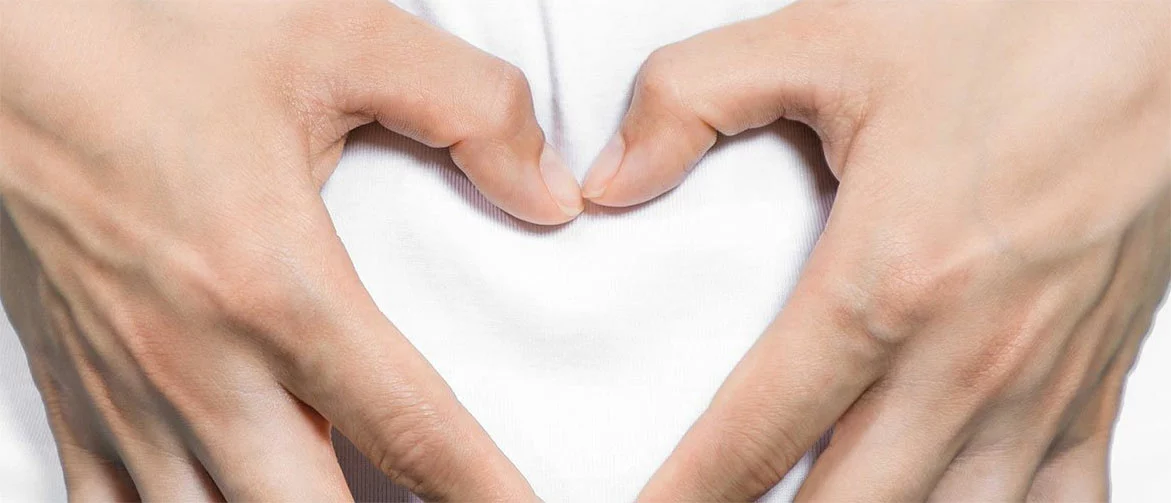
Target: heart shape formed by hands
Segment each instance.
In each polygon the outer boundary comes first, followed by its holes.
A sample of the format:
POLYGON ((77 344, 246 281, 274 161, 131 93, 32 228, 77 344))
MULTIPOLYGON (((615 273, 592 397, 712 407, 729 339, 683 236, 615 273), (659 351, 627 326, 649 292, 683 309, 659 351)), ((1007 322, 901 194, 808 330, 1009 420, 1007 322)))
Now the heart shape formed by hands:
MULTIPOLYGON (((1082 50, 1102 59, 1127 47, 1065 47, 1062 33, 1049 34, 1029 72, 1006 73, 998 60, 979 67, 984 32, 965 32, 959 20, 998 19, 1010 10, 831 8, 811 4, 715 30, 645 55, 602 50, 563 57, 547 80, 537 71, 547 55, 489 31, 476 40, 527 70, 543 124, 556 124, 556 142, 577 169, 591 165, 582 193, 596 203, 633 210, 593 207, 569 226, 548 231, 519 224, 471 198, 481 213, 459 211, 464 202, 440 193, 472 194, 442 163, 374 131, 358 136, 364 150, 345 157, 326 198, 349 208, 334 215, 361 271, 383 286, 374 295, 389 312, 403 305, 425 305, 397 319, 539 491, 559 499, 588 493, 621 500, 664 455, 759 332, 766 332, 704 416, 643 493, 644 500, 739 500, 759 497, 793 467, 797 470, 767 498, 791 499, 813 459, 798 460, 836 422, 843 442, 821 464, 802 497, 813 500, 864 497, 901 500, 966 497, 996 499, 1104 497, 1106 441, 1120 386, 1166 282, 1167 261, 1147 261, 1163 233, 1154 231, 1168 190, 1153 177, 1166 153, 1135 129, 1154 124, 1128 114, 1073 117, 1054 111, 1073 96, 1060 96, 1002 124, 1031 139, 1055 121, 1081 120, 1068 137, 1042 143, 996 142, 978 155, 998 158, 1003 170, 981 173, 982 160, 964 142, 989 135, 966 126, 981 115, 954 105, 955 89, 914 73, 927 67, 1005 92, 983 96, 990 103, 1010 103, 1067 55, 1082 50), (1003 192, 1005 186, 1020 186, 1031 155, 1060 151, 1090 124, 1110 122, 1120 138, 1145 138, 1144 176, 1100 190, 1103 197, 1124 187, 1144 193, 1128 222, 1147 229, 1145 235, 1118 237, 1119 249, 1105 255, 1074 239, 1086 231, 1070 229, 1060 247, 1038 241, 1039 228, 1069 228, 1076 212, 1059 204, 1065 193, 1034 185, 1029 199, 1003 192), (1079 305, 1089 326, 1013 332, 956 315, 958 303, 1021 296, 1028 307, 990 303, 984 312, 1048 325, 1079 305), (846 184, 835 232, 826 235, 782 317, 764 330, 787 296, 826 216, 838 178, 846 184), (1080 254, 1084 269, 1075 286, 1004 280, 1008 270, 1063 270, 1052 257, 1080 254), (946 54, 906 49, 934 35, 913 29, 944 22, 957 25, 956 40, 974 42, 946 54), (380 180, 379 192, 397 195, 353 207, 361 185, 387 171, 379 163, 404 161, 433 166, 380 180), (781 118, 810 123, 826 143, 831 175, 810 132, 781 118), (445 223, 424 232, 403 216, 423 213, 445 223), (1043 291, 1060 298, 1061 316, 1038 305, 1043 291), (1040 375, 1022 370, 1034 358, 1055 359, 1040 375), (567 455, 552 459, 529 445, 557 444, 567 455), (965 340, 944 340, 940 327, 964 327, 965 340), (1087 379, 1096 384, 1061 390, 1062 379, 1087 379), (923 381, 922 373, 939 376, 933 386, 886 384, 923 381), (618 134, 608 141, 599 135, 625 115, 618 134), (1054 355, 1071 346, 1084 358, 1063 361, 1054 355), (613 455, 629 445, 645 445, 644 455, 613 455), (1099 305, 1080 304, 1089 291, 1103 296, 1099 305), (682 183, 687 183, 651 205, 639 205, 682 183), (996 349, 1019 344, 1029 349, 1000 355, 996 349), (473 250, 458 248, 467 235, 477 236, 473 250), (1102 268, 1123 258, 1129 266, 1117 271, 1102 268), (1025 438, 1006 431, 1040 428, 1025 438), (483 375, 493 375, 499 386, 484 386, 483 375), (1133 322, 1104 325, 1111 315, 1133 322), (970 201, 953 195, 988 192, 970 201), (1055 404, 1033 398, 1058 393, 1055 404), (371 234, 372 219, 386 234, 371 234), (1146 299, 1124 308, 1126 298, 1146 299)), ((657 47, 696 27, 685 21, 722 19, 700 7, 658 31, 617 24, 608 42, 616 47, 657 47)), ((1066 153, 1055 164, 1080 166, 1066 181, 1086 192, 1101 176, 1086 152, 1066 153)), ((557 13, 585 24, 643 19, 635 12, 590 15, 588 7, 562 7, 557 13)), ((588 32, 546 31, 550 47, 586 47, 588 32)), ((1106 93, 1115 89, 1080 73, 1081 92, 1106 93)), ((1077 23, 1100 12, 1032 11, 1031 16, 1061 15, 1077 23)), ((1097 141, 1103 156, 1127 156, 1123 142, 1097 141)))
POLYGON ((70 488, 78 497, 172 499, 338 497, 345 488, 329 447, 332 423, 386 474, 418 493, 442 499, 526 499, 534 494, 568 497, 605 486, 608 498, 627 498, 665 457, 641 495, 644 500, 741 500, 760 497, 796 465, 800 470, 770 496, 791 497, 812 460, 802 455, 833 425, 837 433, 798 497, 812 500, 1037 499, 1099 498, 1105 494, 1105 455, 1122 383, 1169 280, 1167 109, 1166 13, 1148 6, 799 4, 768 14, 777 4, 744 1, 744 12, 701 3, 655 32, 642 21, 663 13, 651 3, 510 10, 450 10, 430 2, 438 22, 524 68, 523 72, 393 7, 365 0, 342 12, 331 2, 132 10, 145 29, 127 30, 126 11, 98 1, 78 11, 5 5, 5 63, 3 159, 5 299, 45 399, 70 488), (128 62, 108 74, 84 44, 50 28, 80 25, 126 49, 128 62), (674 188, 706 153, 704 168, 663 200, 631 210, 593 208, 570 225, 548 228, 519 223, 494 208, 543 225, 566 222, 586 209, 580 194, 600 205, 627 208, 674 188), (644 50, 561 52, 598 43, 578 26, 608 26, 611 46, 644 50), (317 195, 348 139, 353 142, 324 194, 330 215, 317 195), (600 149, 580 192, 567 166, 582 167, 600 149), (760 16, 650 50, 750 14, 760 16), (373 121, 405 137, 370 128, 346 134, 373 121), (823 233, 836 179, 842 184, 823 233), (609 143, 600 134, 622 124, 609 143))

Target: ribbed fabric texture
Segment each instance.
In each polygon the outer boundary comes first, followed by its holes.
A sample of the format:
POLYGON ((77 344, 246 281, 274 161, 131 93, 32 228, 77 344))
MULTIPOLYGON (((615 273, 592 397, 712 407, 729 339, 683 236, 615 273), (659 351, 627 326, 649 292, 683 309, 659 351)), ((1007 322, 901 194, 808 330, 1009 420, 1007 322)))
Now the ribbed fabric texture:
MULTIPOLYGON (((443 153, 372 126, 356 132, 324 194, 359 273, 380 306, 448 381, 461 400, 547 501, 630 501, 708 403, 725 376, 780 309, 822 227, 835 189, 815 135, 801 125, 785 123, 721 141, 680 188, 648 204, 625 210, 592 208, 569 225, 548 229, 515 220, 483 199, 443 153)), ((580 179, 623 115, 638 68, 653 49, 714 27, 775 10, 785 2, 742 0, 477 1, 429 0, 404 4, 408 9, 523 69, 530 80, 538 121, 580 179)), ((358 500, 382 500, 401 496, 369 471, 350 479, 358 500)), ((813 460, 809 454, 766 500, 790 500, 813 460)), ((361 458, 348 447, 339 450, 346 464, 361 458)))
MULTIPOLYGON (((446 378, 460 399, 547 501, 630 501, 708 403, 720 383, 782 305, 820 231, 835 191, 815 135, 800 125, 785 123, 722 141, 678 189, 649 204, 622 210, 591 208, 573 223, 551 229, 519 222, 486 202, 441 151, 430 149, 374 126, 356 131, 323 195, 362 279, 384 312, 446 378)), ((752 0, 465 1, 429 0, 403 3, 404 7, 522 68, 530 80, 538 120, 579 178, 617 126, 641 61, 655 48, 723 24, 774 10, 785 2, 752 0)), ((19 498, 62 497, 60 474, 35 391, 20 360, 17 341, 6 325, 2 358, 18 362, 0 384, 0 413, 15 409, 21 428, 0 431, 0 487, 19 498)), ((355 496, 359 501, 408 501, 411 496, 379 475, 345 439, 337 438, 338 453, 355 496)), ((809 454, 766 500, 789 500, 814 458, 809 454)))
MULTIPOLYGON (((835 191, 815 136, 804 128, 787 122, 720 143, 680 188, 653 202, 627 210, 592 209, 570 225, 549 229, 518 222, 487 203, 451 164, 445 152, 432 150, 372 126, 355 133, 324 196, 365 284, 384 311, 438 369, 465 404, 546 501, 629 501, 708 403, 719 384, 782 305, 822 227, 835 191)), ((712 27, 772 11, 786 2, 762 0, 415 0, 402 6, 524 69, 531 82, 539 121, 579 177, 616 127, 640 63, 653 49, 712 27)), ((42 405, 7 317, 0 319, 0 502, 64 500, 63 482, 42 405)), ((343 438, 335 436, 338 456, 358 501, 413 501, 408 491, 394 487, 343 438)), ((765 500, 790 501, 827 435, 765 500)), ((1139 406, 1157 407, 1166 381, 1155 375, 1138 398, 1139 406)), ((1132 440, 1130 450, 1164 457, 1166 438, 1132 440)), ((1165 320, 1153 338, 1171 335, 1165 320)))

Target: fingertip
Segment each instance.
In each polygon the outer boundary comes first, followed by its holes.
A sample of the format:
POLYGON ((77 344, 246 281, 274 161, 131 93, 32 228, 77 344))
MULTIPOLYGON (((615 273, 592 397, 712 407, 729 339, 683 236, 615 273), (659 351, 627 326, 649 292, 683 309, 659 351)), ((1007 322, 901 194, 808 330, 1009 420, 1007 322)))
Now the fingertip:
MULTIPOLYGON (((644 141, 637 144, 623 142, 624 148, 620 161, 611 167, 600 165, 603 169, 614 170, 612 175, 600 193, 595 192, 600 182, 593 182, 597 185, 583 189, 587 199, 596 204, 609 207, 629 207, 648 202, 672 190, 680 184, 709 146, 694 148, 690 145, 681 147, 667 142, 649 143, 644 141)), ((600 172, 598 179, 602 179, 605 172, 600 172)))
POLYGON ((481 140, 461 142, 451 148, 452 158, 481 194, 494 205, 515 218, 538 225, 559 225, 569 222, 584 210, 584 203, 576 178, 553 147, 538 136, 525 141, 533 146, 504 143, 498 140, 481 140))
POLYGON ((539 163, 539 170, 550 195, 565 216, 567 221, 577 217, 584 209, 584 201, 582 197, 582 193, 575 176, 552 145, 546 144, 540 156, 539 163))
POLYGON ((586 177, 582 191, 585 198, 596 204, 611 207, 628 207, 644 203, 662 195, 679 185, 694 166, 715 143, 718 136, 716 130, 698 118, 682 119, 680 114, 664 111, 636 100, 620 130, 600 152, 586 177))
POLYGON ((618 172, 624 156, 626 146, 621 133, 614 135, 600 152, 588 172, 582 187, 582 194, 586 199, 595 200, 601 199, 618 172))

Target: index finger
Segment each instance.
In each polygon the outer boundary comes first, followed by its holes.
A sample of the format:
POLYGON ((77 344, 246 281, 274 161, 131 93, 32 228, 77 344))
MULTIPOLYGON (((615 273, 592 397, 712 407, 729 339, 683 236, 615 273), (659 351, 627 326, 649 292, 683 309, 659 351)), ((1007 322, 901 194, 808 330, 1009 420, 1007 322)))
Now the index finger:
POLYGON ((512 501, 536 499, 527 482, 458 399, 432 366, 383 314, 361 282, 350 259, 336 233, 319 198, 302 216, 309 226, 294 248, 280 250, 283 260, 294 262, 298 277, 267 279, 273 271, 264 271, 239 281, 253 284, 223 302, 238 312, 239 330, 263 333, 263 354, 275 377, 288 391, 323 416, 396 483, 429 500, 484 501, 512 501), (255 296, 257 291, 278 291, 276 299, 255 296), (255 284, 268 281, 279 282, 274 285, 255 284))
POLYGON ((790 469, 881 374, 886 353, 883 343, 868 334, 846 303, 836 301, 849 295, 831 270, 835 252, 834 238, 827 233, 820 241, 784 309, 734 369, 707 408, 641 492, 639 501, 754 501, 779 482, 790 469))

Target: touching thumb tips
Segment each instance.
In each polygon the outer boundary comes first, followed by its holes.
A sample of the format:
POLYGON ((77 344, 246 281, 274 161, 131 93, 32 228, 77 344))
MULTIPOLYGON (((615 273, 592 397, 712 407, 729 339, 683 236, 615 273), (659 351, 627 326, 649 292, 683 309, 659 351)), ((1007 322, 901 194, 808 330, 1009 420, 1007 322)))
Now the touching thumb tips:
POLYGON ((625 151, 625 144, 621 134, 616 134, 601 151, 588 172, 582 187, 583 196, 590 199, 600 199, 617 173, 623 159, 625 151))
POLYGON ((581 191, 574 175, 565 164, 561 157, 551 145, 546 144, 539 159, 539 169, 550 195, 566 216, 572 218, 580 214, 584 209, 584 204, 581 191))

